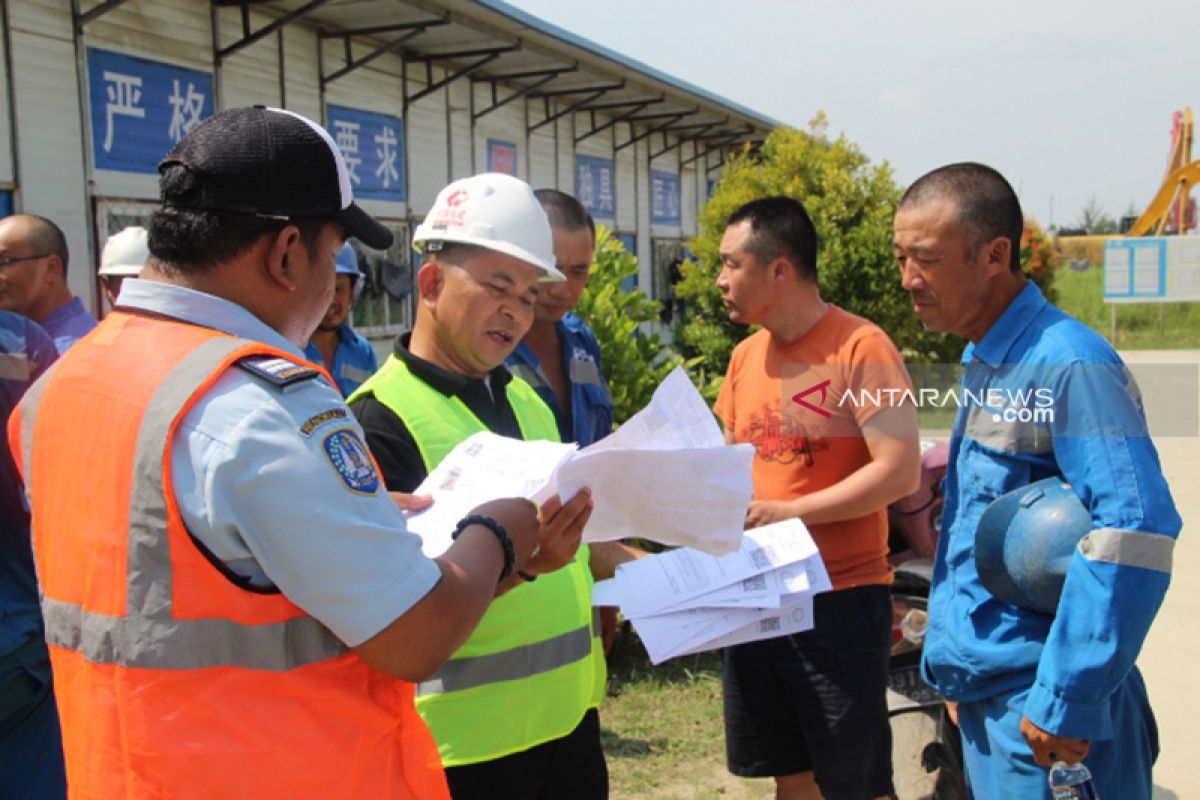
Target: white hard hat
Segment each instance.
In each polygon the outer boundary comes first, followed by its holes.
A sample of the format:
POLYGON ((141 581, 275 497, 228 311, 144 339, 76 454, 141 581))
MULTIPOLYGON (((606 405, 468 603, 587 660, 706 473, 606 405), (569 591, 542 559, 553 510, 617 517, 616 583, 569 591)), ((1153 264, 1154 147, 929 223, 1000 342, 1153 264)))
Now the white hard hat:
POLYGON ((147 242, 148 234, 144 227, 130 226, 108 237, 102 251, 100 268, 98 274, 102 276, 137 276, 150 258, 147 242))
POLYGON ((439 193, 429 213, 414 234, 413 245, 419 252, 429 252, 428 243, 439 242, 469 244, 507 254, 537 267, 542 273, 542 280, 565 281, 565 276, 555 268, 552 234, 547 216, 528 184, 514 177, 498 173, 485 173, 453 182, 439 193))

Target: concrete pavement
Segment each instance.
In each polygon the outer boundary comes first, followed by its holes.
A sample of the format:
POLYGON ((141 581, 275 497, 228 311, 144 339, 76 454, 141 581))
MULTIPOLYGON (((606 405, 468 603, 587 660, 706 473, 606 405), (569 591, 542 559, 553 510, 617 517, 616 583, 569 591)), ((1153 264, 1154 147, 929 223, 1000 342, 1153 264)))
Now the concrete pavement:
MULTIPOLYGON (((1143 386, 1152 431, 1165 431, 1154 436, 1165 473, 1184 524, 1174 555, 1172 583, 1138 661, 1146 681, 1159 726, 1161 754, 1154 770, 1155 785, 1154 800, 1189 800, 1200 797, 1200 748, 1196 745, 1200 720, 1200 439, 1193 435, 1180 435, 1179 413, 1195 414, 1200 398, 1157 399, 1152 387, 1143 386)), ((1121 354, 1135 371, 1140 364, 1178 364, 1180 374, 1200 369, 1200 351, 1129 351, 1121 354)))

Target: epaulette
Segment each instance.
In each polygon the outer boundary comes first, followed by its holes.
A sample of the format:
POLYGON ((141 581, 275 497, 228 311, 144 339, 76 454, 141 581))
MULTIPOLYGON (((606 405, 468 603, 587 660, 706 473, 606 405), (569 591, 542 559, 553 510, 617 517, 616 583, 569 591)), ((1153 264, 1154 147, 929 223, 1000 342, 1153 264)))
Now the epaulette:
POLYGON ((317 377, 320 373, 315 369, 280 357, 269 355, 254 355, 239 359, 235 364, 248 372, 269 382, 277 387, 282 388, 317 377))

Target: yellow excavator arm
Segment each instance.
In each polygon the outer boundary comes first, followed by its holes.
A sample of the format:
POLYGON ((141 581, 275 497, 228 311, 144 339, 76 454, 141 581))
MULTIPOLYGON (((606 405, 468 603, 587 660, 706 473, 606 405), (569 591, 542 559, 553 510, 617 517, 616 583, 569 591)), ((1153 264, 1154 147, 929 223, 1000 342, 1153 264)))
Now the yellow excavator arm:
POLYGON ((1174 209, 1176 209, 1178 234, 1184 232, 1191 187, 1200 181, 1200 160, 1195 161, 1191 159, 1194 125, 1192 108, 1188 107, 1184 112, 1177 114, 1171 154, 1166 175, 1160 188, 1147 208, 1127 232, 1126 236, 1161 235, 1174 209))

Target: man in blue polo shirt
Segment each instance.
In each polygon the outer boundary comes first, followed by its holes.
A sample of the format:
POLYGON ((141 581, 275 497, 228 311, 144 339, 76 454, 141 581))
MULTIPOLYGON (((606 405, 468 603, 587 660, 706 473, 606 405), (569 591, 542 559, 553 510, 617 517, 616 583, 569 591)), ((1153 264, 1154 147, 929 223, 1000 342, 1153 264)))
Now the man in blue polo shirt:
POLYGON ((572 312, 587 285, 595 244, 595 226, 591 215, 577 199, 557 190, 543 189, 534 192, 550 220, 557 268, 567 277, 565 281, 542 284, 534 308, 534 320, 531 327, 506 362, 511 372, 527 381, 554 412, 563 441, 577 442, 583 448, 612 432, 613 406, 610 393, 601 373, 599 344, 587 324, 572 312))
POLYGON ((1101 798, 1151 800, 1151 768, 1158 751, 1157 729, 1135 660, 1169 583, 1172 550, 1181 525, 1146 425, 1139 390, 1118 355, 1101 336, 1053 306, 1021 271, 1019 244, 1024 220, 1015 192, 997 171, 976 163, 945 166, 920 178, 905 192, 895 217, 894 247, 903 283, 927 329, 956 333, 970 341, 963 354, 962 406, 955 421, 945 491, 946 502, 931 591, 923 666, 926 677, 946 698, 961 728, 968 779, 976 799, 1050 798, 1046 768, 1055 760, 1088 765, 1101 798), (985 508, 998 497, 1050 476, 1068 483, 1090 516, 1090 528, 1071 555, 1055 613, 1041 613, 1030 603, 1005 602, 984 587, 1000 585, 986 563, 976 565, 976 531, 985 508))
POLYGON ((60 355, 97 325, 96 320, 87 310, 80 299, 72 294, 67 283, 69 253, 64 232, 51 220, 35 215, 22 214, 0 219, 0 309, 23 315, 38 323, 51 337, 60 355))
POLYGON ((336 256, 336 277, 334 297, 326 314, 312 335, 305 351, 306 358, 315 363, 323 364, 333 377, 341 394, 346 398, 378 368, 377 357, 369 342, 351 328, 349 320, 353 305, 359 294, 362 277, 358 267, 357 254, 349 243, 345 243, 336 256))

